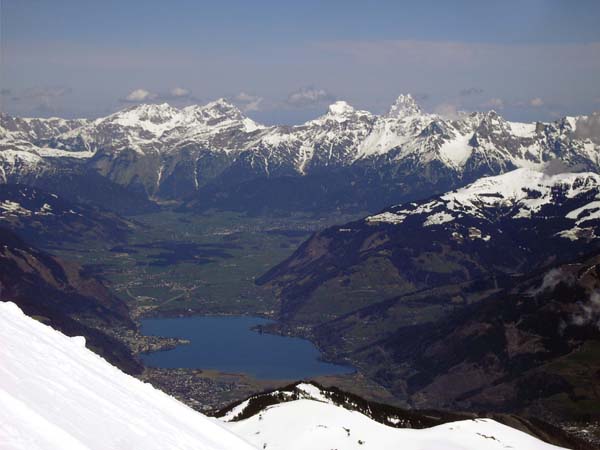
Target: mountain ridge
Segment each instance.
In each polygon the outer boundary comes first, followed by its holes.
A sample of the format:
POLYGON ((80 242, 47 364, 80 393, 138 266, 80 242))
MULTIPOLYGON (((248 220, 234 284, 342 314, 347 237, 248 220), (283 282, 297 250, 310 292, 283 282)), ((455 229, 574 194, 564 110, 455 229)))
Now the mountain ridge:
MULTIPOLYGON (((379 115, 356 109, 343 100, 333 103, 325 114, 301 124, 290 126, 263 126, 246 117, 239 108, 224 99, 178 109, 166 104, 139 104, 95 120, 21 119, 0 115, 0 177, 4 182, 31 183, 65 170, 72 172, 90 170, 128 190, 154 198, 183 200, 185 211, 221 207, 227 209, 260 207, 261 200, 268 207, 285 209, 284 198, 270 199, 262 183, 278 191, 278 184, 290 177, 299 188, 315 191, 314 203, 325 208, 356 206, 373 210, 391 203, 393 198, 412 199, 457 187, 485 175, 494 175, 521 167, 543 168, 550 161, 557 160, 582 170, 600 170, 600 151, 597 142, 577 133, 578 123, 587 117, 566 117, 550 123, 521 123, 507 121, 495 112, 465 113, 453 119, 423 112, 410 95, 401 95, 385 114, 379 115)), ((291 192, 284 189, 279 198, 291 192)))

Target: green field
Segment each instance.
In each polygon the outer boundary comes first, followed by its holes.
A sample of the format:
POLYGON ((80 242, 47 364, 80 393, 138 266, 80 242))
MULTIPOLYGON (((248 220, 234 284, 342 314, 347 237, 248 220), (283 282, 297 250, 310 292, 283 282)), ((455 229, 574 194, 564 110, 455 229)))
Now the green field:
POLYGON ((165 208, 162 212, 132 217, 137 225, 128 242, 114 246, 102 241, 84 242, 66 248, 52 249, 53 253, 65 259, 79 262, 89 271, 104 279, 114 292, 129 303, 134 315, 229 314, 254 314, 272 316, 277 312, 276 302, 271 292, 255 285, 254 279, 290 255, 300 243, 313 232, 335 223, 343 223, 354 218, 349 216, 333 216, 326 219, 302 215, 279 217, 254 217, 236 213, 218 212, 202 214, 177 213, 165 208))

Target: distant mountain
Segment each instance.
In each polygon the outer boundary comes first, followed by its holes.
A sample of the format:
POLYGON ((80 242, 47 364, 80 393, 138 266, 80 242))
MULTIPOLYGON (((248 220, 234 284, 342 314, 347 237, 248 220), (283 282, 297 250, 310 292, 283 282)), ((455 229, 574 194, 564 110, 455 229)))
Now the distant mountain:
POLYGON ((68 335, 82 335, 86 337, 89 347, 127 372, 134 373, 141 371, 142 367, 125 345, 107 334, 104 330, 108 328, 134 329, 135 325, 130 319, 127 306, 110 292, 101 282, 84 274, 80 266, 62 260, 29 245, 12 232, 0 227, 0 301, 8 301, 16 303, 22 310, 68 335))
POLYGON ((258 279, 258 283, 273 286, 281 299, 281 317, 287 321, 316 323, 329 320, 384 299, 426 291, 437 290, 435 295, 445 297, 445 301, 413 308, 403 320, 415 323, 425 321, 444 314, 445 310, 475 301, 483 295, 510 284, 510 279, 557 262, 584 254, 600 244, 600 175, 593 173, 570 173, 550 175, 527 169, 519 169, 496 177, 483 178, 464 188, 424 200, 395 206, 361 220, 344 225, 332 227, 315 234, 305 242, 286 260, 258 279))
POLYGON ((50 194, 29 185, 0 185, 0 225, 15 231, 29 242, 44 247, 66 242, 75 242, 85 239, 99 239, 109 242, 117 242, 122 241, 136 228, 133 223, 125 220, 112 212, 85 204, 67 201, 55 194, 50 194))
POLYGON ((33 184, 49 190, 50 180, 69 174, 59 185, 72 186, 79 191, 87 173, 95 173, 105 180, 104 184, 94 180, 100 190, 116 185, 135 195, 152 198, 185 200, 184 209, 200 210, 212 207, 253 211, 269 209, 290 210, 313 210, 337 208, 379 209, 390 203, 424 197, 463 185, 485 175, 494 175, 522 167, 538 167, 557 159, 569 167, 599 171, 599 143, 577 133, 578 124, 584 117, 567 117, 552 123, 517 123, 507 121, 494 112, 463 114, 452 120, 423 112, 410 95, 401 95, 386 114, 379 116, 355 109, 342 100, 333 104, 323 116, 296 126, 263 126, 246 117, 237 107, 222 99, 201 106, 194 105, 179 110, 166 104, 133 106, 97 120, 23 119, 0 115, 0 181, 33 184))

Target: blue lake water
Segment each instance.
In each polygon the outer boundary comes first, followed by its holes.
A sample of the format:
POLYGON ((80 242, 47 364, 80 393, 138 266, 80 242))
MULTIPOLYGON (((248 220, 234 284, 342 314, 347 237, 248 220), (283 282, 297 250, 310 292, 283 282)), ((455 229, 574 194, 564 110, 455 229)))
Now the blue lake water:
POLYGON ((268 324, 268 320, 254 317, 232 316, 145 319, 141 321, 141 330, 143 334, 169 337, 178 337, 190 340, 191 344, 179 346, 171 350, 150 353, 142 355, 143 362, 150 367, 169 368, 189 368, 212 369, 228 372, 249 374, 259 379, 285 379, 294 380, 323 375, 353 373, 353 369, 349 367, 326 363, 319 360, 320 352, 310 341, 298 338, 259 333, 250 329, 255 326, 268 324))

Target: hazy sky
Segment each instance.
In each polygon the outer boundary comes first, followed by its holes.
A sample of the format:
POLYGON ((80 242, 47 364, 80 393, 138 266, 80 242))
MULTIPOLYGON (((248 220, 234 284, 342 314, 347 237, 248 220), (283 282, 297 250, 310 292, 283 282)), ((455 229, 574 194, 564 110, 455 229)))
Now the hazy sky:
POLYGON ((316 116, 334 99, 343 99, 360 108, 382 113, 400 93, 413 93, 426 110, 452 114, 457 110, 495 109, 511 120, 548 120, 561 115, 587 114, 600 108, 600 0, 442 1, 352 1, 295 1, 219 1, 0 0, 1 46, 0 81, 2 110, 11 114, 34 116, 97 117, 137 102, 168 102, 177 106, 226 96, 241 106, 253 118, 268 123, 294 123, 316 116))

